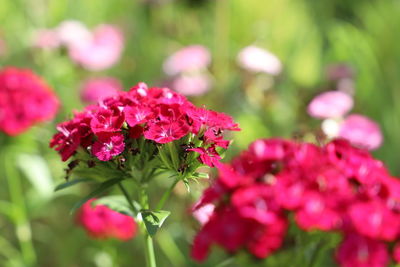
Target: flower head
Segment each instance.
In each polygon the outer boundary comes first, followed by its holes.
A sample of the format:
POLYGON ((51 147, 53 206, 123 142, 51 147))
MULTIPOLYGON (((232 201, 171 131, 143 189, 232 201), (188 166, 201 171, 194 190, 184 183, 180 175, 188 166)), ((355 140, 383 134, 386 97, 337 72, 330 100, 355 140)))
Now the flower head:
POLYGON ((278 58, 275 55, 268 51, 259 47, 251 45, 253 46, 248 46, 242 49, 239 54, 237 58, 238 64, 243 68, 252 72, 262 72, 273 75, 279 75, 282 70, 282 64, 278 58))
POLYGON ((52 119, 55 115, 59 106, 59 102, 56 96, 44 81, 30 70, 10 67, 0 70, 0 130, 11 136, 17 135, 27 130, 32 126, 37 123, 52 119))

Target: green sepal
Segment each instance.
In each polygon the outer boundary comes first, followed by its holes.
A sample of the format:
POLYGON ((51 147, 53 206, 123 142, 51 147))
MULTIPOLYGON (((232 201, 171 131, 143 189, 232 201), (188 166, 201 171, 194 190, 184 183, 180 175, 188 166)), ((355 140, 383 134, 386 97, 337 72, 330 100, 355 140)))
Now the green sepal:
POLYGON ((161 228, 162 225, 166 219, 170 214, 170 211, 166 211, 162 210, 156 211, 143 210, 142 212, 141 210, 141 216, 144 223, 147 231, 150 236, 154 236, 159 228, 161 228))

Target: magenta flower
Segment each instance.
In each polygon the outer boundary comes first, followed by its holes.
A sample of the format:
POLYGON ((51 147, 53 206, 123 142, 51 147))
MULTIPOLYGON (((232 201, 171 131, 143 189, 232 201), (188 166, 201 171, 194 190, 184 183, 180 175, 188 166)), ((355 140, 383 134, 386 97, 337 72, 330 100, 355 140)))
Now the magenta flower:
POLYGON ((94 206, 95 199, 91 199, 84 204, 77 215, 77 223, 83 226, 89 235, 94 238, 101 239, 114 238, 118 239, 122 241, 126 241, 132 239, 135 235, 137 231, 137 225, 135 221, 132 217, 117 212, 111 209, 104 205, 98 205, 94 206))
POLYGON ((211 57, 210 53, 206 47, 199 45, 192 45, 183 48, 170 56, 164 63, 163 68, 165 73, 172 76, 185 72, 190 72, 202 70, 207 68, 211 61, 211 57))
POLYGON ((308 112, 310 116, 317 118, 335 118, 342 117, 352 109, 353 105, 353 101, 352 97, 347 94, 340 91, 327 91, 317 96, 312 100, 308 106, 308 112))
POLYGON ((369 150, 374 150, 380 147, 383 141, 383 137, 380 128, 378 124, 370 119, 364 116, 356 114, 352 114, 347 117, 341 125, 339 133, 339 136, 348 140, 353 144, 365 148, 369 150))
POLYGON ((188 151, 191 151, 199 153, 200 155, 198 159, 201 163, 209 166, 212 167, 218 166, 219 162, 219 161, 221 158, 219 154, 217 152, 214 145, 206 149, 204 148, 198 148, 188 149, 188 151))
POLYGON ((121 154, 124 150, 125 146, 124 141, 124 137, 122 134, 116 133, 114 134, 102 134, 98 135, 98 141, 95 142, 92 147, 92 152, 99 160, 104 161, 109 161, 114 156, 121 154))
MULTIPOLYGON (((218 163, 219 176, 203 195, 194 207, 194 211, 210 204, 215 207, 211 216, 195 237, 192 249, 192 257, 200 262, 206 258, 212 245, 217 244, 232 254, 242 248, 257 257, 264 258, 281 246, 286 234, 288 219, 292 218, 297 227, 306 231, 315 230, 341 232, 347 237, 338 250, 337 258, 341 266, 386 266, 388 255, 385 242, 395 241, 399 237, 400 225, 400 207, 399 180, 390 176, 384 165, 372 157, 368 151, 354 147, 347 141, 340 138, 322 146, 275 138, 255 141, 229 164, 218 163), (224 225, 227 216, 235 229, 231 236, 222 234, 219 225, 224 225)), ((205 154, 205 148, 193 150, 205 154)))
POLYGON ((82 84, 81 95, 81 99, 85 102, 91 103, 95 103, 102 99, 116 95, 118 91, 122 91, 122 86, 120 82, 116 79, 111 77, 97 77, 95 78, 91 78, 87 80, 82 84))
POLYGON ((397 242, 394 247, 393 249, 392 256, 396 263, 400 263, 400 243, 398 242, 397 242))
POLYGON ((167 121, 156 123, 149 123, 147 129, 144 133, 145 139, 153 140, 158 143, 162 144, 170 142, 176 140, 180 139, 188 133, 190 129, 189 125, 183 120, 178 120, 176 121, 167 121))
POLYGON ((239 66, 246 70, 253 72, 262 72, 273 75, 279 75, 282 70, 282 65, 280 61, 277 56, 266 50, 256 46, 248 46, 242 49, 238 55, 237 59, 239 66))
POLYGON ((11 136, 15 136, 24 132, 37 123, 51 120, 55 116, 59 106, 59 101, 54 93, 44 81, 30 70, 8 67, 0 70, 0 130, 11 136))
POLYGON ((387 241, 391 241, 395 240, 398 236, 400 229, 400 216, 387 208, 383 203, 379 203, 377 200, 373 202, 353 204, 349 211, 350 218, 353 224, 357 231, 363 235, 371 238, 376 239, 387 241))
POLYGON ((118 132, 124 122, 124 114, 117 108, 108 109, 104 108, 105 109, 100 109, 94 114, 90 124, 92 130, 95 134, 103 132, 118 132))
POLYGON ((342 267, 383 267, 387 265, 389 261, 389 254, 387 250, 387 246, 381 241, 376 240, 367 238, 356 234, 348 234, 342 242, 337 251, 336 257, 338 261, 342 267))
MULTIPOLYGON (((223 139, 223 133, 227 130, 231 131, 239 129, 236 123, 228 115, 196 107, 183 96, 167 88, 149 88, 143 83, 139 83, 128 92, 119 91, 112 96, 101 99, 98 104, 86 107, 84 111, 76 114, 72 120, 59 124, 58 131, 51 141, 50 146, 55 148, 61 155, 63 161, 67 160, 80 148, 102 160, 108 160, 124 152, 123 144, 132 145, 132 139, 142 138, 153 141, 152 143, 164 144, 178 140, 190 134, 202 141, 199 148, 207 148, 206 154, 198 159, 205 160, 211 157, 214 165, 220 157, 214 146, 228 147, 229 141, 223 139)), ((130 149, 124 149, 129 154, 130 149)))

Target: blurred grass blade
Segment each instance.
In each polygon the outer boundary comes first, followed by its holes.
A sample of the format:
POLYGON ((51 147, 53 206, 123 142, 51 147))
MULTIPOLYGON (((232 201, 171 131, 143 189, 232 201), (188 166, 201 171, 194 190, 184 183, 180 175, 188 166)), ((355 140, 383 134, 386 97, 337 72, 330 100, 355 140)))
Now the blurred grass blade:
POLYGON ((22 154, 17 157, 17 164, 24 174, 24 176, 28 179, 40 196, 44 198, 49 198, 53 195, 53 191, 54 185, 48 166, 46 162, 42 157, 38 155, 22 154))

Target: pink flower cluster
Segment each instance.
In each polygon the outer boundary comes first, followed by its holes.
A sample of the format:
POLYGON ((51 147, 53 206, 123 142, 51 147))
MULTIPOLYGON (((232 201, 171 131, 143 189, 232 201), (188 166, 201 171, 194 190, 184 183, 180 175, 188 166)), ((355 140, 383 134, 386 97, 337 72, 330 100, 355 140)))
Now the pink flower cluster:
POLYGON ((165 73, 172 78, 170 82, 172 89, 184 95, 191 96, 196 96, 201 95, 209 91, 212 85, 212 81, 207 71, 207 67, 211 64, 211 55, 209 51, 206 47, 199 45, 191 45, 181 49, 169 56, 164 62, 163 67, 165 73))
POLYGON ((115 238, 120 240, 125 241, 132 239, 135 235, 137 231, 137 225, 135 221, 132 217, 115 211, 111 209, 104 205, 96 205, 95 206, 93 202, 97 199, 91 199, 84 204, 77 215, 76 219, 78 224, 82 225, 86 230, 88 234, 94 238, 102 239, 111 238, 115 238))
MULTIPOLYGON (((366 151, 354 147, 344 140, 334 140, 322 147, 307 143, 301 143, 280 139, 267 139, 256 141, 229 165, 219 166, 219 177, 211 187, 206 190, 194 209, 195 210, 211 204, 215 206, 211 214, 195 238, 192 250, 193 258, 200 261, 205 259, 212 244, 218 244, 230 252, 235 252, 240 249, 246 249, 252 254, 260 258, 266 257, 279 248, 284 240, 288 224, 288 216, 291 212, 298 227, 306 231, 315 230, 340 232, 345 237, 337 250, 336 258, 341 265, 354 267, 369 266, 385 266, 390 260, 388 244, 396 241, 400 236, 400 181, 390 175, 382 163, 374 158, 366 151)), ((399 251, 395 251, 394 256, 398 260, 399 251)))
POLYGON ((354 145, 371 150, 379 148, 383 141, 383 137, 379 125, 367 117, 359 114, 354 114, 346 115, 353 107, 354 102, 352 96, 342 91, 326 91, 316 96, 308 105, 308 112, 310 116, 320 119, 325 119, 322 124, 322 129, 328 137, 338 137, 343 138, 349 141, 354 145))
POLYGON ((93 77, 95 78, 90 78, 86 80, 82 83, 81 90, 81 97, 82 101, 89 103, 95 103, 102 99, 115 95, 117 92, 122 90, 122 86, 119 80, 112 77, 93 77))
POLYGON ((49 120, 55 116, 59 106, 59 102, 56 96, 46 83, 38 76, 34 74, 31 70, 25 69, 20 69, 12 67, 8 67, 0 70, 0 130, 11 136, 17 135, 27 130, 32 126, 37 123, 49 120))
POLYGON ((57 27, 53 29, 42 29, 37 31, 34 40, 34 46, 48 50, 52 50, 61 46, 65 46, 71 59, 76 63, 91 71, 100 71, 111 67, 118 62, 122 53, 124 46, 124 38, 122 32, 116 27, 112 25, 106 24, 99 25, 91 32, 85 25, 78 21, 65 21, 57 27))
POLYGON ((178 140, 190 134, 197 137, 202 144, 191 149, 200 154, 199 161, 212 166, 220 159, 215 147, 227 148, 230 141, 222 139, 224 130, 239 130, 232 118, 222 113, 196 107, 183 96, 166 88, 148 88, 146 84, 140 83, 127 92, 121 91, 114 96, 103 99, 96 105, 88 106, 83 112, 75 113, 73 119, 62 123, 57 126, 58 132, 50 142, 50 146, 55 148, 61 155, 63 161, 69 159, 80 147, 102 161, 107 161, 129 149, 132 139, 144 138, 160 145, 178 140))

